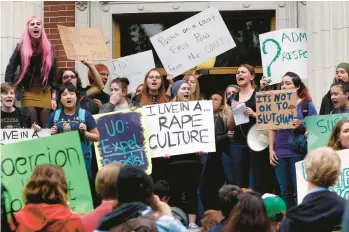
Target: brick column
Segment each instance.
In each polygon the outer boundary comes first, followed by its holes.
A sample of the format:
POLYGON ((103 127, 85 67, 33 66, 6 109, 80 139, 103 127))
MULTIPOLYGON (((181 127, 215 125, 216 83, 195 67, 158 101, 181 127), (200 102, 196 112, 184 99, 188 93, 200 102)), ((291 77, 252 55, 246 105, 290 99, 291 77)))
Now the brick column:
POLYGON ((51 43, 54 47, 55 54, 57 61, 57 69, 66 68, 70 68, 75 69, 75 61, 67 59, 59 34, 58 30, 57 25, 60 25, 70 27, 75 27, 75 1, 63 1, 65 2, 57 1, 44 1, 44 25, 47 36, 51 43))

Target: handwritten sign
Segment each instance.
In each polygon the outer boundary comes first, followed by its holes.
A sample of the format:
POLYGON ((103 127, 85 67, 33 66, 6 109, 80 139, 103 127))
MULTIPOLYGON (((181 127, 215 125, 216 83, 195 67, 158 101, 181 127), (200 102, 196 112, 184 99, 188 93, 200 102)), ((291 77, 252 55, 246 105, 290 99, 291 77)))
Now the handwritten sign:
POLYGON ((276 130, 283 129, 294 129, 294 126, 290 122, 297 117, 297 96, 296 89, 291 90, 282 90, 274 91, 256 92, 256 107, 257 121, 256 119, 257 130, 267 130, 272 129, 276 130))
POLYGON ((308 56, 307 51, 307 38, 306 29, 293 28, 291 29, 284 29, 270 32, 259 35, 263 70, 264 76, 267 76, 269 84, 275 84, 280 82, 285 73, 289 71, 297 74, 303 79, 307 79, 307 60, 308 56))
POLYGON ((344 114, 323 115, 317 116, 311 116, 306 118, 306 126, 309 133, 308 138, 307 136, 308 152, 309 152, 315 149, 323 146, 327 146, 332 130, 337 122, 341 120, 345 119, 349 120, 349 112, 344 114))
POLYGON ((144 169, 150 175, 152 170, 150 151, 145 134, 146 130, 145 121, 143 115, 143 109, 138 109, 134 111, 128 110, 95 115, 94 115, 100 135, 100 141, 98 146, 95 142, 95 149, 99 168, 109 163, 117 162, 125 164, 138 166, 144 169))
POLYGON ((198 65, 231 49, 235 47, 235 43, 226 26, 218 10, 213 7, 211 7, 203 11, 162 32, 150 38, 150 40, 167 72, 175 76, 177 76, 198 65))
POLYGON ((36 131, 33 129, 1 129, 0 132, 0 142, 1 144, 5 144, 14 143, 26 140, 36 139, 50 136, 52 134, 51 133, 50 129, 41 129, 40 131, 36 131))
POLYGON ((119 77, 127 77, 130 81, 129 90, 135 90, 139 85, 143 83, 146 74, 150 69, 155 68, 155 64, 152 49, 147 51, 128 56, 112 60, 108 64, 110 70, 113 70, 113 74, 114 78, 119 77))
POLYGON ((103 36, 102 32, 100 28, 84 28, 66 27, 59 25, 57 25, 59 32, 67 58, 71 60, 83 60, 87 58, 91 60, 110 60, 111 58, 103 36))
POLYGON ((151 152, 153 158, 157 157, 161 157, 166 154, 171 155, 177 155, 186 154, 203 151, 204 152, 215 152, 215 136, 212 101, 191 101, 189 102, 174 102, 163 104, 144 106, 145 115, 148 129, 148 139, 151 152))
POLYGON ((62 167, 66 177, 69 190, 69 198, 70 208, 77 213, 87 213, 94 209, 93 206, 89 183, 83 155, 81 147, 80 138, 78 132, 69 132, 48 137, 26 141, 19 142, 14 144, 1 145, 1 152, 2 156, 1 163, 1 174, 2 184, 8 189, 10 196, 11 202, 7 197, 5 203, 7 216, 9 216, 11 211, 16 212, 20 210, 24 205, 23 200, 23 190, 36 166, 44 164, 56 164, 62 167))
MULTIPOLYGON (((340 156, 341 162, 341 173, 335 186, 329 188, 331 192, 335 192, 340 196, 346 199, 349 199, 349 149, 345 150, 337 151, 339 156, 340 156)), ((305 161, 300 161, 296 163, 296 167, 297 191, 298 204, 300 204, 306 195, 308 191, 308 187, 306 179, 305 165, 305 161)))

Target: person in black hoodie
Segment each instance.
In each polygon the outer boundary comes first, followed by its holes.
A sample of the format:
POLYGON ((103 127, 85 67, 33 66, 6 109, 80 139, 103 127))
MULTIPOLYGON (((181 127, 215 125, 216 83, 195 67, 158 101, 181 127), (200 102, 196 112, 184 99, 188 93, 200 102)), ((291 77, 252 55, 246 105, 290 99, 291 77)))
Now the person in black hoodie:
POLYGON ((330 191, 328 188, 336 184, 338 177, 340 174, 341 161, 337 153, 332 148, 326 147, 315 149, 305 157, 305 170, 307 178, 309 192, 305 197, 300 205, 294 207, 287 211, 286 216, 280 227, 280 232, 330 232, 336 226, 340 225, 345 205, 345 199, 330 191))
POLYGON ((101 218, 95 232, 110 231, 134 231, 138 232, 143 231, 157 231, 161 232, 170 231, 183 232, 187 230, 178 220, 174 218, 170 207, 164 202, 160 201, 159 197, 154 195, 152 178, 146 174, 143 170, 137 167, 127 165, 121 168, 117 180, 116 193, 119 203, 118 207, 108 214, 101 218), (137 228, 134 227, 137 223, 137 228))
POLYGON ((1 86, 1 128, 4 129, 32 128, 36 130, 40 130, 42 128, 35 123, 31 124, 31 117, 28 111, 24 108, 14 106, 15 98, 15 85, 11 83, 2 83, 1 86))
MULTIPOLYGON (((349 82, 349 63, 339 63, 341 64, 337 65, 336 72, 336 76, 333 81, 334 83, 340 81, 349 82)), ((331 100, 331 94, 330 89, 323 98, 322 101, 320 111, 320 115, 325 115, 330 114, 330 113, 333 109, 333 104, 331 100)))
POLYGON ((232 138, 233 133, 228 133, 227 129, 224 123, 223 119, 220 115, 220 113, 223 109, 224 105, 223 98, 220 94, 213 94, 210 99, 211 99, 213 103, 214 119, 215 130, 216 152, 210 153, 207 154, 207 159, 203 175, 203 178, 200 191, 201 197, 205 211, 211 209, 218 210, 220 205, 218 196, 219 190, 224 184, 225 180, 225 177, 221 159, 223 151, 226 150, 227 145, 228 147, 229 138, 232 138))

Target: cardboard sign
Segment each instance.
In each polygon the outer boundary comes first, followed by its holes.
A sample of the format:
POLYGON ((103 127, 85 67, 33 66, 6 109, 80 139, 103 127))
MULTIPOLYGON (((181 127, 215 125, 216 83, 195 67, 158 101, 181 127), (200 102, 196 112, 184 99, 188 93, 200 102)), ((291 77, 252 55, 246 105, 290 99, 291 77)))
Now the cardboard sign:
POLYGON ((70 207, 75 213, 86 213, 94 210, 93 206, 90 188, 79 136, 78 131, 65 133, 43 138, 20 142, 13 144, 1 145, 1 152, 2 156, 1 163, 1 172, 2 184, 6 187, 9 192, 10 196, 6 197, 5 203, 7 216, 9 216, 11 211, 17 212, 24 206, 23 199, 23 189, 28 182, 36 166, 44 164, 56 164, 62 167, 65 174, 69 190, 68 194, 70 207))
POLYGON ((309 152, 317 148, 328 145, 329 140, 332 130, 337 122, 344 119, 349 120, 349 113, 344 113, 346 114, 338 114, 326 115, 312 116, 306 117, 306 126, 309 133, 308 138, 307 136, 308 152, 309 152))
MULTIPOLYGON (((338 151, 337 152, 341 159, 341 173, 335 186, 329 188, 331 192, 335 192, 340 196, 346 199, 349 199, 349 149, 338 151)), ((306 179, 305 165, 305 161, 300 161, 296 163, 297 195, 298 200, 298 204, 300 204, 308 192, 308 185, 306 179)))
POLYGON ((268 79, 269 85, 279 83, 286 72, 293 72, 299 75, 300 78, 305 79, 307 78, 307 60, 308 56, 307 51, 307 38, 306 29, 293 28, 291 29, 284 29, 270 32, 259 35, 261 54, 262 59, 263 73, 268 79))
POLYGON ((186 154, 203 151, 204 152, 215 152, 215 136, 212 101, 192 101, 188 102, 174 102, 163 104, 151 105, 143 107, 145 113, 149 137, 147 137, 151 152, 153 158, 158 157, 162 157, 166 154, 171 155, 169 156, 176 155, 186 154))
POLYGON ((14 143, 26 140, 36 139, 50 136, 52 134, 51 133, 50 129, 41 129, 40 131, 36 131, 33 129, 1 129, 0 132, 0 144, 5 144, 14 143))
POLYGON ((226 26, 218 10, 213 7, 211 7, 203 11, 162 32, 150 38, 150 40, 156 51, 167 73, 177 76, 198 65, 231 49, 235 47, 235 43, 226 26))
POLYGON ((59 34, 63 44, 64 49, 66 53, 67 59, 74 60, 83 60, 87 58, 91 60, 110 60, 111 58, 103 36, 102 32, 100 28, 84 28, 66 27, 58 25, 59 34))
POLYGON ((297 118, 297 95, 296 88, 292 90, 284 90, 272 91, 256 92, 256 111, 257 117, 256 124, 257 130, 267 130, 271 129, 275 130, 286 129, 292 129, 296 128, 289 122, 297 118))
POLYGON ((99 168, 109 163, 113 163, 114 162, 138 166, 145 170, 147 174, 151 174, 152 167, 149 146, 145 135, 146 131, 145 121, 143 115, 143 109, 138 109, 134 111, 128 110, 108 113, 104 114, 94 115, 97 123, 97 127, 100 134, 100 140, 99 144, 95 143, 95 149, 99 168))
POLYGON ((127 56, 109 61, 108 64, 110 70, 113 70, 113 79, 117 77, 127 77, 130 82, 129 88, 129 92, 135 91, 138 86, 143 83, 146 74, 150 69, 155 68, 155 64, 152 49, 147 51, 143 52, 128 56, 127 56))

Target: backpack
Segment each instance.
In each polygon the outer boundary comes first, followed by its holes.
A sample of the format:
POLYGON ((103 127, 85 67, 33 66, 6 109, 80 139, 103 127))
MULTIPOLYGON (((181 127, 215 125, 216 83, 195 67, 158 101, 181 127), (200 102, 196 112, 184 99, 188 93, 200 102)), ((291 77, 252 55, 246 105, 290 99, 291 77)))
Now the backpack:
MULTIPOLYGON (((90 153, 91 157, 88 158, 91 160, 92 154, 92 146, 90 141, 80 136, 81 140, 81 144, 82 148, 85 146, 87 147, 90 153)), ((86 124, 86 110, 79 108, 78 109, 78 114, 79 124, 82 123, 86 124)), ((62 112, 62 108, 60 108, 56 110, 54 116, 54 124, 57 124, 61 116, 62 112)), ((90 177, 90 172, 88 167, 88 174, 90 177)), ((86 158, 84 153, 85 162, 86 164, 86 158)))
POLYGON ((156 224, 156 220, 160 217, 159 213, 155 212, 150 212, 146 214, 138 216, 138 217, 130 219, 119 225, 108 231, 110 232, 158 232, 158 230, 156 224))
MULTIPOLYGON (((295 129, 294 129, 288 139, 288 144, 292 150, 299 152, 303 154, 307 154, 307 139, 304 134, 295 129)), ((307 100, 303 100, 302 103, 302 114, 304 119, 308 116, 309 112, 309 105, 310 101, 307 100)))

